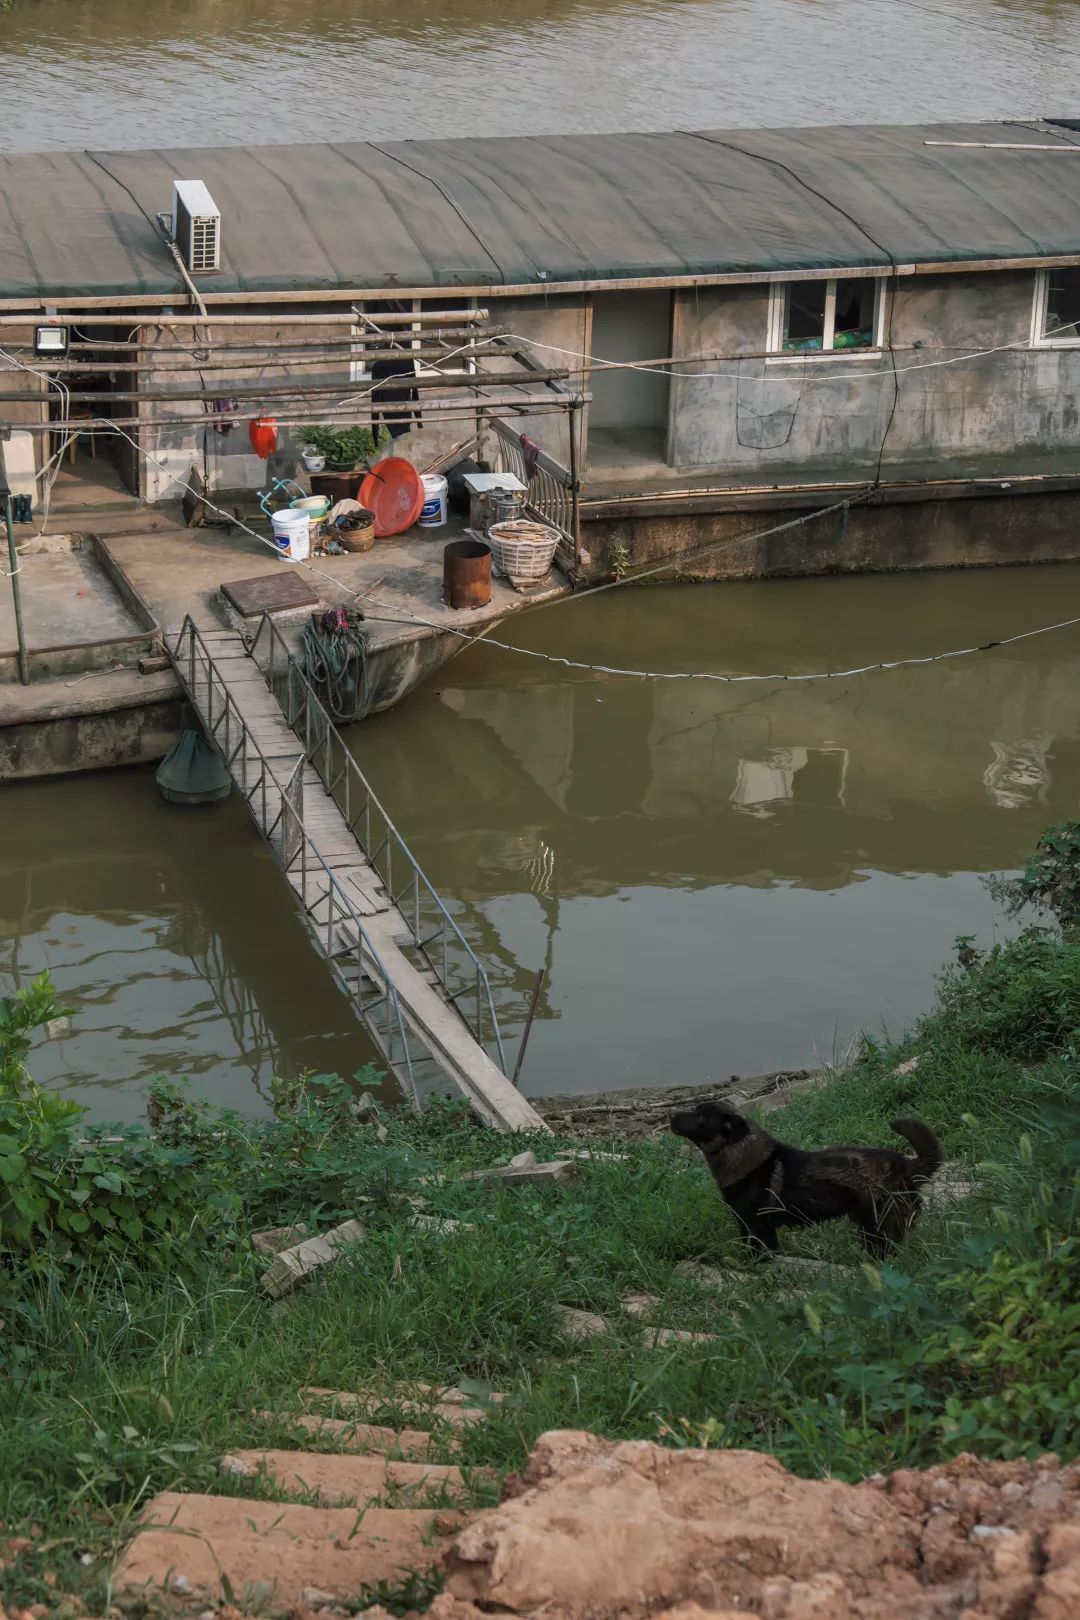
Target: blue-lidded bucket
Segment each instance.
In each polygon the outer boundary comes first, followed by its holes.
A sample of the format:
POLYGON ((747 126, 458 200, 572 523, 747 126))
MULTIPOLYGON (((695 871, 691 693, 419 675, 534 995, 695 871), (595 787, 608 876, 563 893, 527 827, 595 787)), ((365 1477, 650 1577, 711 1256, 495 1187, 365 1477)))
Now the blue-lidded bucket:
POLYGON ((447 520, 448 481, 446 477, 438 474, 425 474, 422 479, 424 494, 424 502, 419 521, 419 526, 432 528, 444 526, 447 520))

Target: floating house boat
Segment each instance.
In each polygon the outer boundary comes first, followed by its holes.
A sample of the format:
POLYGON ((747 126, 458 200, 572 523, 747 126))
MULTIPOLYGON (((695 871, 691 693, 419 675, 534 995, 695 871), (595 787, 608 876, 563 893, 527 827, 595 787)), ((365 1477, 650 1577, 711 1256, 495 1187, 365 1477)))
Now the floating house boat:
POLYGON ((680 561, 689 573, 736 575, 1078 557, 1074 499, 1080 475, 1080 119, 1015 123, 697 132, 3 156, 0 161, 1 416, 30 435, 37 466, 58 451, 57 427, 88 425, 64 471, 80 499, 164 502, 194 467, 212 492, 260 488, 267 472, 248 439, 247 419, 272 409, 293 459, 321 408, 382 415, 417 466, 474 434, 492 463, 520 473, 524 454, 543 458, 540 501, 565 534, 563 564, 585 576, 610 569, 616 557, 680 561), (394 357, 405 353, 414 384, 402 391, 394 357), (424 386, 443 377, 448 392, 427 404, 424 386), (819 520, 784 528, 785 518, 815 512, 819 520), (399 388, 377 386, 388 362, 399 388))

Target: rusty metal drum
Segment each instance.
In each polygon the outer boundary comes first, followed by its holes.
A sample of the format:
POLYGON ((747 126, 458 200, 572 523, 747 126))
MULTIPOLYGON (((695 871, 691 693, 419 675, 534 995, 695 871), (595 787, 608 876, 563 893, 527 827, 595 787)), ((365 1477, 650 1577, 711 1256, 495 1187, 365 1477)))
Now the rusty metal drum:
POLYGON ((446 544, 443 554, 444 600, 449 607, 456 609, 472 609, 487 605, 491 599, 492 549, 486 543, 471 539, 460 539, 446 544))

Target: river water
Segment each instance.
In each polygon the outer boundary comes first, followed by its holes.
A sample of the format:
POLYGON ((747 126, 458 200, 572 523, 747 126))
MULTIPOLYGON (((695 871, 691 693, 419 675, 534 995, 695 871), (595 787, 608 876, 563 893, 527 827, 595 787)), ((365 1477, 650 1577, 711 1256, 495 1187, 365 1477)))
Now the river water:
POLYGON ((30 1066, 36 1080, 77 1095, 100 1118, 131 1120, 142 1112, 144 1085, 156 1075, 190 1079, 194 1093, 249 1113, 266 1111, 273 1074, 293 1075, 306 1068, 350 1075, 376 1056, 368 1038, 307 941, 288 892, 238 800, 193 812, 162 802, 150 770, 127 770, 5 786, 0 791, 5 836, 0 851, 0 994, 10 993, 47 968, 71 1017, 69 1030, 38 1042, 30 1066))
MULTIPOLYGON (((548 970, 523 1075, 529 1094, 660 1083, 698 1083, 841 1055, 858 1028, 897 1030, 928 1006, 936 973, 960 933, 991 944, 1003 923, 979 877, 1018 866, 1044 828, 1080 806, 1080 627, 955 661, 831 681, 746 684, 627 679, 580 671, 484 645, 464 653, 396 709, 352 729, 351 745, 424 866, 493 970, 500 1020, 514 1052, 536 970, 548 970)), ((5 838, 0 863, 0 994, 48 966, 73 1014, 70 1035, 38 1046, 33 1072, 83 1097, 100 1117, 131 1117, 151 1074, 191 1075, 197 1092, 244 1109, 265 1108, 269 1077, 307 1067, 353 1073, 372 1051, 303 935, 282 882, 238 802, 195 812, 164 805, 147 770, 3 787, 5 838)), ((912 575, 631 588, 558 604, 504 625, 502 639, 556 657, 669 672, 805 673, 941 651, 1031 629, 1077 611, 1080 564, 912 575)))
MULTIPOLYGON (((358 730, 356 750, 427 866, 495 967, 504 1026, 516 1037, 534 971, 549 969, 523 1080, 530 1092, 700 1080, 834 1055, 860 1025, 898 1027, 928 1004, 935 969, 961 931, 990 940, 999 922, 978 875, 1016 866, 1047 822, 1076 810, 1080 787, 1077 705, 1080 639, 1066 632, 966 661, 815 686, 618 681, 478 648, 398 710, 358 730)), ((1080 59, 1080 0, 502 0, 399 0, 391 7, 325 0, 19 0, 0 12, 0 151, 136 146, 1074 114, 1080 59)), ((310 1067, 353 1072, 372 1050, 308 946, 282 886, 237 803, 193 814, 163 806, 147 771, 2 789, 0 994, 48 966, 73 1013, 71 1032, 34 1052, 34 1073, 85 1098, 99 1116, 131 1117, 150 1074, 192 1075, 199 1091, 244 1109, 265 1108, 270 1075, 310 1067)), ((561 656, 662 669, 809 670, 937 649, 1053 620, 1078 594, 1080 569, 1045 569, 625 591, 535 615, 512 626, 518 643, 561 656)))
POLYGON ((0 101, 0 149, 224 144, 874 121, 906 121, 1074 114, 1080 58, 1080 7, 1075 0, 501 0, 396 0, 391 6, 343 0, 16 0, 0 17, 4 93, 0 101))
MULTIPOLYGON (((628 679, 577 671, 486 647, 468 651, 397 709, 353 729, 356 751, 435 885, 460 903, 464 928, 501 967, 499 1000, 507 1030, 517 1035, 535 972, 549 973, 524 1072, 525 1089, 543 1093, 662 1083, 690 1084, 835 1058, 859 1028, 898 1030, 928 1005, 935 975, 959 934, 998 938, 1002 922, 979 876, 1016 867, 1050 821, 1076 814, 1080 798, 1080 627, 965 659, 832 681, 724 685, 702 681, 628 679)), ((1080 566, 628 589, 557 605, 504 627, 503 639, 561 658, 657 671, 811 672, 962 647, 1056 621, 1080 599, 1080 566)))

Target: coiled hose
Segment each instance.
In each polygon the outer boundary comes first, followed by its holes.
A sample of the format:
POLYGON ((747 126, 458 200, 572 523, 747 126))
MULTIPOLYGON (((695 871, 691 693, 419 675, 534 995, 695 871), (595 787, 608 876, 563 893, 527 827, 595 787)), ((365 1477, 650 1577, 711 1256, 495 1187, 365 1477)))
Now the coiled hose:
POLYGON ((358 608, 332 608, 313 615, 303 634, 303 660, 305 673, 333 719, 346 724, 361 718, 364 711, 366 680, 366 641, 361 625, 363 614, 358 608))

